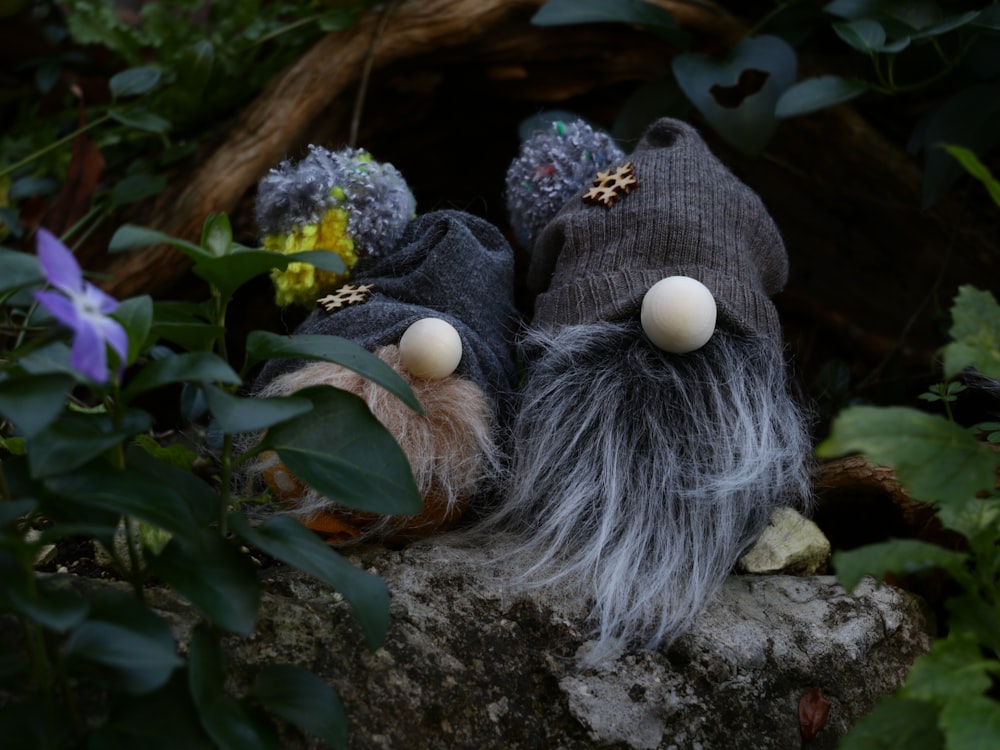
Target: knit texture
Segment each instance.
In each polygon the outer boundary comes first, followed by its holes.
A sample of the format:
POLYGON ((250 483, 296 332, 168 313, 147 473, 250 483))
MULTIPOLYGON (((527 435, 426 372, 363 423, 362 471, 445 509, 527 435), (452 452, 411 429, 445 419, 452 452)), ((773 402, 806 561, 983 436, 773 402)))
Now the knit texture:
MULTIPOLYGON (((462 357, 455 374, 476 382, 490 398, 506 397, 515 387, 513 339, 517 324, 513 293, 513 252, 498 228, 478 217, 459 211, 445 210, 424 214, 409 223, 396 250, 385 255, 361 257, 352 272, 352 284, 374 284, 374 291, 365 303, 351 305, 335 311, 314 310, 295 333, 335 335, 349 339, 371 351, 380 346, 395 344, 411 324, 424 317, 437 317, 456 327, 462 342, 462 357)), ((273 360, 266 365, 257 380, 258 386, 304 365, 302 360, 273 360)))
POLYGON ((713 154, 692 126, 666 117, 651 125, 631 155, 614 167, 631 161, 639 185, 608 207, 582 200, 591 184, 584 185, 543 229, 533 248, 527 276, 528 289, 536 295, 533 326, 551 330, 567 325, 600 321, 619 322, 637 318, 644 294, 655 282, 674 274, 692 277, 706 285, 716 299, 720 327, 743 333, 777 337, 782 334, 777 313, 769 297, 784 288, 789 268, 784 245, 779 232, 759 197, 735 176, 713 154))

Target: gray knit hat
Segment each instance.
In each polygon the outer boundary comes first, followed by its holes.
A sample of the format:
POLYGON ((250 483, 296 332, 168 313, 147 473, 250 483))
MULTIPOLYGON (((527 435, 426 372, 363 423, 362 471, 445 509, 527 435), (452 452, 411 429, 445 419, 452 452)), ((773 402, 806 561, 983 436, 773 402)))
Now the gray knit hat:
POLYGON ((539 328, 554 328, 573 324, 638 318, 643 296, 655 283, 668 276, 689 276, 703 283, 717 300, 719 326, 744 333, 780 337, 780 323, 770 296, 781 290, 787 280, 788 264, 782 237, 759 197, 716 158, 692 126, 666 117, 651 125, 626 163, 613 164, 604 174, 618 172, 618 179, 594 180, 569 201, 541 231, 532 250, 526 285, 536 297, 533 324, 539 328))
MULTIPOLYGON (((397 343, 410 324, 425 317, 437 317, 453 325, 462 341, 462 356, 455 373, 478 384, 490 398, 501 398, 513 391, 515 384, 513 340, 518 321, 513 299, 513 252, 501 232, 486 220, 461 211, 443 210, 424 214, 409 223, 394 251, 360 258, 351 273, 351 287, 371 287, 362 292, 363 301, 331 310, 315 309, 295 333, 336 335, 352 341, 369 350, 397 343)), ((302 360, 271 360, 257 379, 258 387, 305 364, 302 360)))

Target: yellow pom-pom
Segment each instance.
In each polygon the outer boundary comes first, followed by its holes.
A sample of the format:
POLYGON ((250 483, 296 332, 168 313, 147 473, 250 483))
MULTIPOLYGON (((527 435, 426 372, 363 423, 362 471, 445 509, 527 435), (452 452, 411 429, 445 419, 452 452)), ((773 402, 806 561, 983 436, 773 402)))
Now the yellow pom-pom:
POLYGON ((317 299, 346 281, 352 268, 358 259, 353 240, 347 233, 348 212, 344 209, 335 207, 329 210, 318 223, 300 227, 286 235, 276 235, 265 237, 263 243, 265 249, 288 254, 309 250, 322 249, 334 252, 342 259, 346 268, 345 273, 335 273, 317 269, 308 263, 291 262, 285 270, 274 270, 271 275, 275 288, 276 303, 281 306, 296 304, 311 308, 317 299))

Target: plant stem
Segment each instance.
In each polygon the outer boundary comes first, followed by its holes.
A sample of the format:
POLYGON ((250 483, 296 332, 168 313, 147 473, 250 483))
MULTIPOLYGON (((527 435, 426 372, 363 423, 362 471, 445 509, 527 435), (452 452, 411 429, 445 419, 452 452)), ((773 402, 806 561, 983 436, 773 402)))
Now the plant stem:
POLYGON ((232 435, 225 433, 223 439, 221 462, 220 484, 219 531, 221 536, 226 536, 228 529, 228 515, 231 503, 230 486, 232 479, 232 460, 233 440, 232 435))
POLYGON ((5 176, 36 160, 41 156, 60 147, 66 143, 70 142, 79 136, 95 128, 110 119, 109 114, 104 114, 86 125, 82 126, 66 136, 51 143, 18 162, 5 168, 0 171, 0 177, 5 176))

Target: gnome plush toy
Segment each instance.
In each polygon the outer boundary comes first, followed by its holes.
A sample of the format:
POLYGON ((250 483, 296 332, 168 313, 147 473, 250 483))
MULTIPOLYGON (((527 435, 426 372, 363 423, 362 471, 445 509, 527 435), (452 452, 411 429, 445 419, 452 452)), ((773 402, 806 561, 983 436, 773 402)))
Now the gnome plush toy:
POLYGON ((526 369, 513 426, 512 486, 484 528, 512 530, 523 582, 571 586, 592 600, 595 635, 588 659, 598 661, 627 645, 666 646, 686 630, 746 549, 758 538, 778 505, 801 505, 808 496, 809 441, 801 409, 791 395, 778 316, 770 297, 787 281, 787 258, 782 238, 760 199, 716 158, 692 126, 669 118, 654 122, 628 157, 607 136, 582 123, 557 123, 529 138, 508 170, 506 198, 513 230, 530 254, 526 285, 535 296, 532 320, 521 347, 526 369))
POLYGON ((333 542, 368 540, 407 541, 447 528, 459 519, 473 496, 487 487, 500 468, 498 437, 508 394, 514 389, 513 335, 517 322, 513 299, 513 253, 500 231, 486 221, 465 212, 442 210, 415 217, 415 201, 405 181, 393 165, 378 163, 363 149, 331 151, 314 146, 301 162, 284 161, 260 181, 255 211, 265 247, 281 252, 324 248, 339 253, 348 269, 344 275, 318 271, 308 264, 294 263, 273 275, 278 305, 306 305, 314 309, 295 333, 339 335, 364 347, 393 367, 411 386, 425 413, 418 415, 380 387, 338 364, 276 359, 265 366, 254 383, 255 396, 288 395, 308 386, 327 384, 357 393, 396 439, 406 455, 425 503, 418 516, 377 516, 343 507, 296 479, 275 454, 265 454, 247 470, 251 478, 262 479, 288 509, 333 542))

